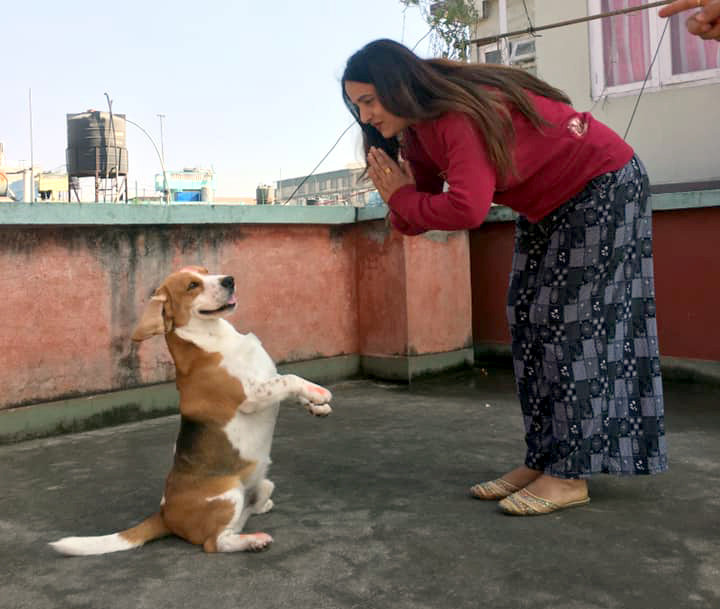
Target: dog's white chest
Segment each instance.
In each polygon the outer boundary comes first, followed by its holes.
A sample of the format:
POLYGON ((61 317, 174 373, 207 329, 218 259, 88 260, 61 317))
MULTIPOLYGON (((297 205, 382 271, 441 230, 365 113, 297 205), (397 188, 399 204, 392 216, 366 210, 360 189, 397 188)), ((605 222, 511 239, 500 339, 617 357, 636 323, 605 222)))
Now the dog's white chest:
POLYGON ((258 381, 267 380, 276 374, 276 366, 256 336, 252 333, 244 334, 239 334, 230 323, 223 319, 219 319, 208 322, 197 322, 193 320, 186 326, 175 330, 179 337, 192 343, 209 353, 219 353, 222 357, 220 364, 228 373, 241 381, 250 379, 258 381))

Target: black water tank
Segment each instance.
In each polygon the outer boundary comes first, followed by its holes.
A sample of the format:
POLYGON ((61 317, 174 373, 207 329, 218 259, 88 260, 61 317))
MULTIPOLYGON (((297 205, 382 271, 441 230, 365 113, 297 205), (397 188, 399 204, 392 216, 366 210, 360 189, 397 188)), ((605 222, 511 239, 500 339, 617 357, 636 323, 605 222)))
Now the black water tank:
POLYGON ((80 114, 67 114, 67 143, 66 158, 68 174, 72 176, 87 177, 98 175, 98 177, 128 175, 128 157, 126 145, 126 122, 124 114, 112 114, 112 120, 109 112, 88 111, 80 114))

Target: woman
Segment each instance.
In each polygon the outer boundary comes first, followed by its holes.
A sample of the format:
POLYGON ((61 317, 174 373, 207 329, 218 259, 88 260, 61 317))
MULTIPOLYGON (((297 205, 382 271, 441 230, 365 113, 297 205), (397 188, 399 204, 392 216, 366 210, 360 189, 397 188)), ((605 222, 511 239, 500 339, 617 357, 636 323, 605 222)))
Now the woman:
POLYGON ((619 136, 588 114, 575 112, 565 94, 524 71, 508 67, 420 58, 404 46, 391 40, 376 40, 350 57, 341 81, 344 101, 362 128, 369 176, 390 209, 389 220, 396 229, 411 236, 429 230, 471 229, 482 224, 493 200, 519 212, 507 307, 516 380, 526 432, 527 453, 523 464, 497 479, 475 485, 470 492, 479 499, 500 499, 500 508, 508 514, 542 514, 589 502, 587 479, 596 472, 629 475, 658 473, 667 469, 662 392, 655 315, 648 177, 640 160, 619 136))

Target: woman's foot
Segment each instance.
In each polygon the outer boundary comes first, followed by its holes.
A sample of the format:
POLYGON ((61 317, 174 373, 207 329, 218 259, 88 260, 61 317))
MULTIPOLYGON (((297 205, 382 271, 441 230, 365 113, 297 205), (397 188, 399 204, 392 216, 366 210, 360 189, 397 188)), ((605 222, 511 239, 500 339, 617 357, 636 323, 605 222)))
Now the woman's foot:
POLYGON ((583 479, 564 479, 542 474, 529 484, 525 488, 533 494, 546 500, 559 505, 573 502, 581 500, 588 496, 588 488, 587 481, 583 479))
POLYGON ((479 499, 494 500, 501 499, 508 496, 526 486, 542 475, 542 471, 537 470, 533 470, 523 465, 507 473, 498 479, 477 484, 470 488, 470 494, 474 497, 479 499))
POLYGON ((499 502, 500 509, 507 514, 524 516, 548 514, 558 510, 587 504, 590 500, 588 494, 587 482, 583 480, 572 480, 556 478, 543 474, 524 488, 513 494, 508 496, 499 502))

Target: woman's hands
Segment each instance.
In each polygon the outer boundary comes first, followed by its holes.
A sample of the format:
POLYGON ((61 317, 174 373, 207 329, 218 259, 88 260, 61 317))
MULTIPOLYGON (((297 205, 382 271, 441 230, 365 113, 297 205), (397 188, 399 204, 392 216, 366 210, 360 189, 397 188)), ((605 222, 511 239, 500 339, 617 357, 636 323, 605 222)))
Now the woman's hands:
POLYGON ((394 192, 406 184, 415 184, 415 181, 407 161, 403 161, 401 166, 388 156, 389 155, 379 148, 371 147, 367 155, 368 169, 368 175, 377 189, 382 199, 387 203, 394 192))
POLYGON ((660 17, 669 17, 685 10, 694 9, 703 9, 692 15, 687 19, 686 26, 689 32, 702 38, 708 40, 720 40, 720 0, 677 0, 662 8, 659 13, 660 17))

